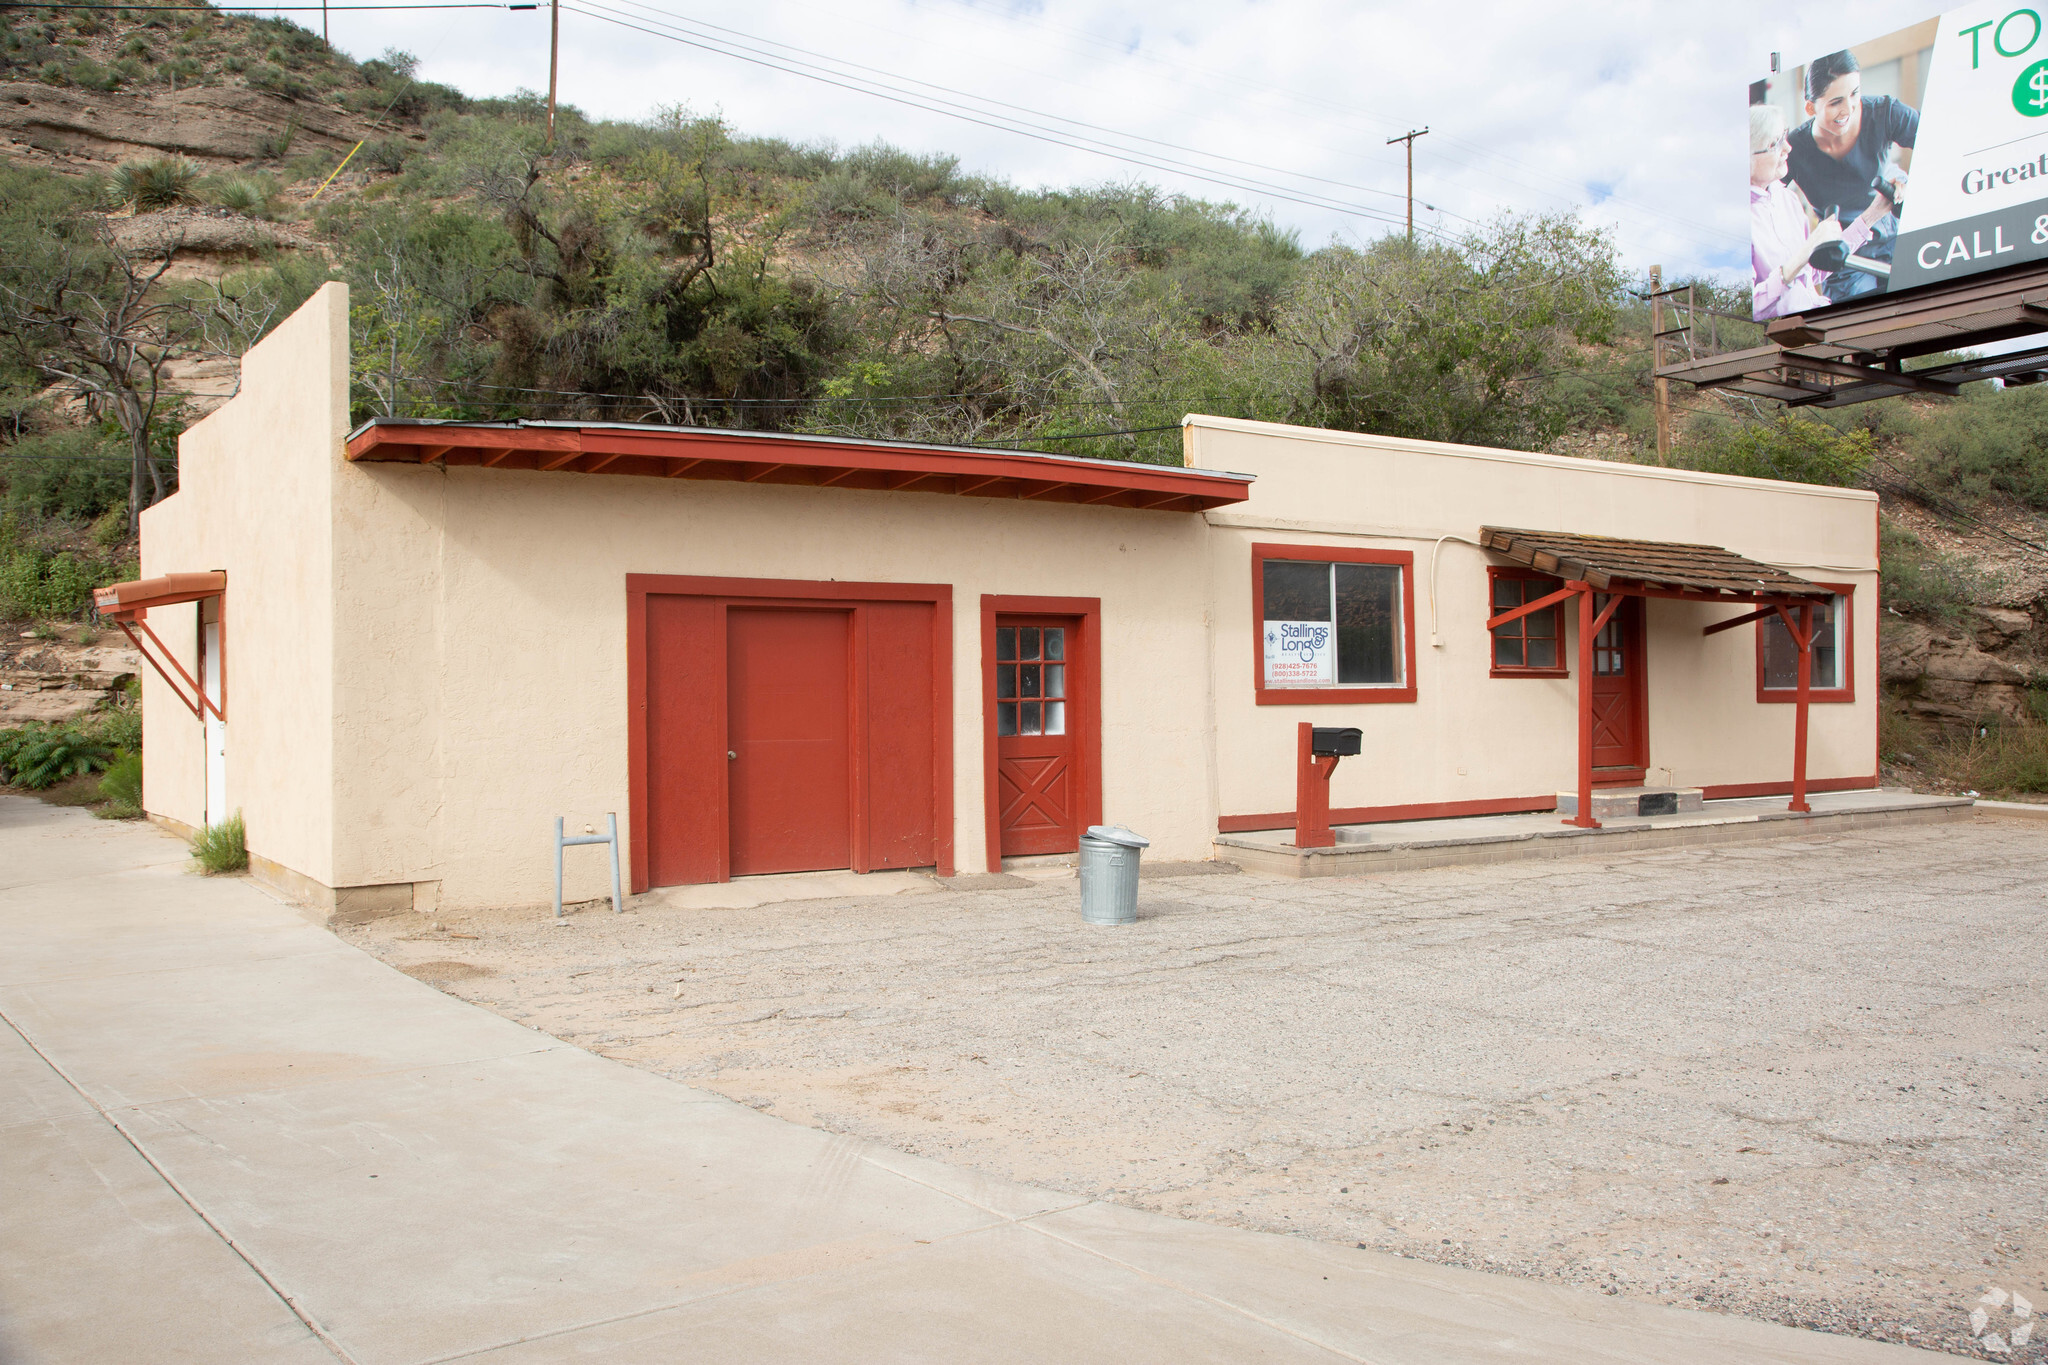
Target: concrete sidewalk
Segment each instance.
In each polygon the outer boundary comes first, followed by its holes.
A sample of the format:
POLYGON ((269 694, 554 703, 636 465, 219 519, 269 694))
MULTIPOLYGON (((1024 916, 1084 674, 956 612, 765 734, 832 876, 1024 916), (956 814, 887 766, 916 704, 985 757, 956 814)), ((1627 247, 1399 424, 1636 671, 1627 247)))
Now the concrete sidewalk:
POLYGON ((1903 1362, 1926 1353, 1136 1212, 1021 1186, 794 1125, 600 1058, 438 993, 347 946, 246 882, 190 875, 182 845, 158 831, 1 796, 0 803, 0 1303, 0 1361, 303 1362, 558 1361, 1148 1361, 1903 1362))

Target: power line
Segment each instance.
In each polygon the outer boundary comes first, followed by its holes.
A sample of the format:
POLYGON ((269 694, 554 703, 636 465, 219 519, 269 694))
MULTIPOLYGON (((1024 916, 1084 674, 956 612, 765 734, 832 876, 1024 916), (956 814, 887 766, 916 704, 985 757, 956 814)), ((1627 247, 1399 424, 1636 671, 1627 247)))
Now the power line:
MULTIPOLYGON (((1302 172, 1292 171, 1052 113, 937 84, 759 36, 741 30, 673 13, 638 0, 617 0, 622 4, 695 29, 708 29, 742 39, 898 82, 1039 118, 1210 159, 1240 165, 1271 174, 1277 174, 1399 200, 1404 196, 1373 187, 1302 172)), ((1453 213, 1467 223, 1473 221, 1453 213)))
POLYGON ((951 102, 888 87, 877 82, 839 72, 820 74, 820 69, 803 70, 810 64, 768 55, 751 54, 733 43, 686 32, 665 32, 631 21, 641 16, 622 16, 616 11, 568 6, 574 12, 625 28, 810 80, 982 126, 1159 171, 1185 175, 1243 193, 1265 194, 1307 206, 1387 223, 1399 222, 1389 214, 1304 191, 1292 193, 1275 186, 1197 169, 1184 169, 1187 164, 1086 138, 1063 134, 989 111, 962 112, 965 106, 947 107, 951 102))
POLYGON ((529 3, 479 3, 474 0, 444 0, 438 3, 358 4, 324 6, 316 5, 267 5, 261 6, 124 4, 29 3, 24 0, 0 0, 0 10, 119 11, 135 14, 163 12, 204 12, 228 14, 311 12, 483 9, 502 10, 534 10, 538 5, 529 3))

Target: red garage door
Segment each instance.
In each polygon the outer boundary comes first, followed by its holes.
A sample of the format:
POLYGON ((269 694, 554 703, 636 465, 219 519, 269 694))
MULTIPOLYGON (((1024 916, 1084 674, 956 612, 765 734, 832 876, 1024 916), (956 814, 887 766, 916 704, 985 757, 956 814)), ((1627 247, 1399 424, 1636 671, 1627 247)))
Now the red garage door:
POLYGON ((950 591, 942 585, 887 585, 635 576, 628 577, 633 807, 630 824, 635 888, 717 881, 736 875, 845 868, 857 871, 932 866, 950 874, 950 591))

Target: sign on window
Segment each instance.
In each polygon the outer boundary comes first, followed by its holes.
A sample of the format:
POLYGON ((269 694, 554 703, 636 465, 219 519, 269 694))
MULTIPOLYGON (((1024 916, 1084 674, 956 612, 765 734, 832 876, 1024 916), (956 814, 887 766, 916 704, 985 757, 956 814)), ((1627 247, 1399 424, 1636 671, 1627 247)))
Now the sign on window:
POLYGON ((1265 674, 1268 686, 1331 686, 1336 684, 1336 664, 1335 632, 1329 622, 1269 621, 1265 622, 1264 652, 1265 674))

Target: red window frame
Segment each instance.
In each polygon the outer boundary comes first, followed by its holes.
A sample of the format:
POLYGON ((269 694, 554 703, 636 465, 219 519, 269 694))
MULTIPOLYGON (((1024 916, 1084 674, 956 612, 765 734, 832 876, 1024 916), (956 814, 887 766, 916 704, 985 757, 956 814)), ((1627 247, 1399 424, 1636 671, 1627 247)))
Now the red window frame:
MULTIPOLYGON (((1490 630, 1485 633, 1490 678, 1569 678, 1570 674, 1563 608, 1572 598, 1546 609, 1556 622, 1556 637, 1559 663, 1554 667, 1504 666, 1495 662, 1494 633, 1490 630)), ((1565 583, 1559 576, 1517 566, 1488 566, 1486 613, 1488 620, 1499 608, 1495 607, 1495 581, 1501 579, 1550 582, 1556 585, 1551 591, 1562 589, 1565 583)), ((1518 625, 1531 618, 1526 616, 1511 624, 1518 625)))
POLYGON ((1256 705, 1369 704, 1412 703, 1417 699, 1414 591, 1414 556, 1412 552, 1309 545, 1254 543, 1251 547, 1251 604, 1255 627, 1250 633, 1252 673, 1256 705), (1395 565, 1402 569, 1403 659, 1403 683, 1399 686, 1352 685, 1323 688, 1267 688, 1264 679, 1263 625, 1264 565, 1269 560, 1395 565))
MULTIPOLYGON (((1815 581, 1841 597, 1841 642, 1837 657, 1842 686, 1831 688, 1811 687, 1808 696, 1810 703, 1851 703, 1855 702, 1854 673, 1854 584, 1815 581)), ((1769 688, 1765 687, 1765 632, 1770 622, 1760 619, 1755 626, 1756 679, 1757 701, 1761 704, 1797 704, 1797 687, 1769 688)))

